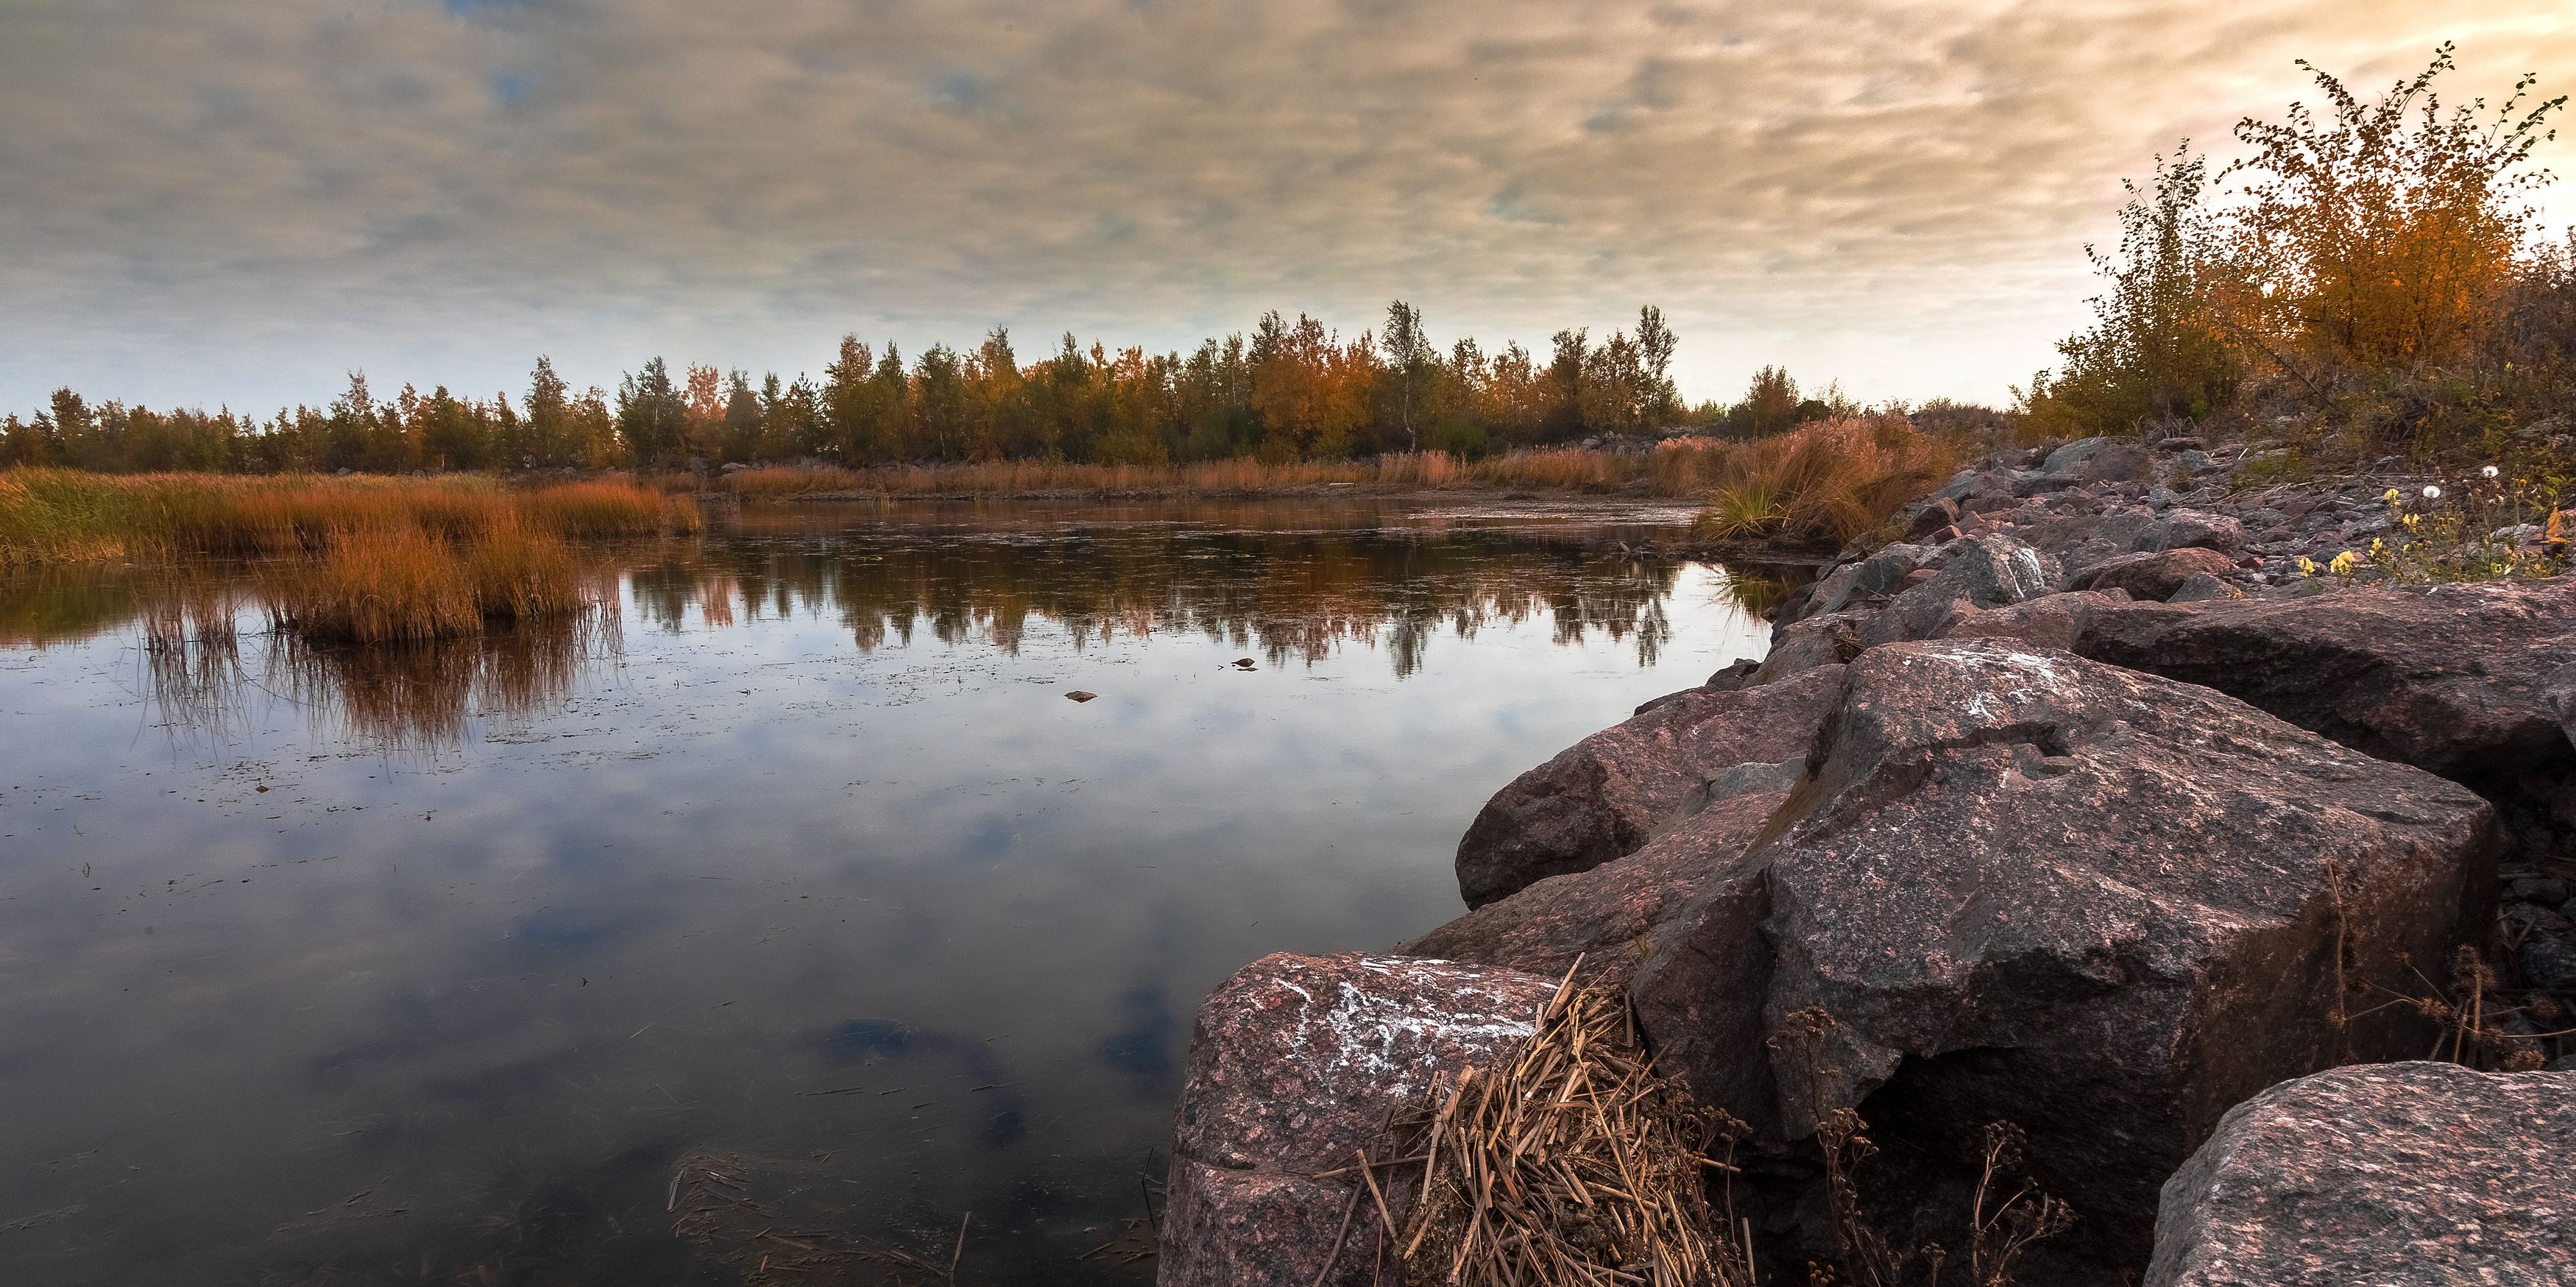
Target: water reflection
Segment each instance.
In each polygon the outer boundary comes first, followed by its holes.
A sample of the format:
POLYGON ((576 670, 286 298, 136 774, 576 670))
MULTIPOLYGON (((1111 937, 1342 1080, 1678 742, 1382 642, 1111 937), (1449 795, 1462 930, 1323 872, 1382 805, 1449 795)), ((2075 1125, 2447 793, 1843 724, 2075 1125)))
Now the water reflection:
POLYGON ((1262 953, 1377 947, 1455 914, 1454 843, 1492 790, 1574 739, 1761 646, 1721 572, 1645 551, 1689 515, 1180 506, 880 514, 808 509, 743 516, 696 541, 593 551, 614 614, 421 650, 308 649, 270 628, 254 567, 173 578, 124 569, 0 582, 0 708, 17 738, 0 739, 0 1100, 43 1108, 0 1118, 0 1283, 534 1282, 625 1287, 895 1279, 925 1263, 945 1274, 972 1211, 958 1282, 1139 1287, 1152 1279, 1142 1182, 1159 1177, 1194 1005, 1223 976, 1262 953))
MULTIPOLYGON (((616 663, 623 606, 657 629, 740 627, 800 615, 838 620, 860 653, 910 645, 919 633, 951 646, 977 642, 1016 656, 1032 628, 1055 627, 1074 647, 1181 634, 1248 651, 1274 665, 1316 662, 1345 646, 1382 647, 1398 679, 1420 671, 1432 641, 1445 631, 1465 642, 1487 627, 1543 620, 1559 645, 1596 635, 1631 646, 1639 666, 1653 666, 1672 633, 1665 606, 1685 562, 1647 547, 1641 527, 1604 527, 1591 516, 1437 514, 1392 522, 1371 511, 1243 503, 1229 506, 1024 508, 847 526, 849 515, 740 515, 711 538, 585 552, 602 586, 594 611, 436 644, 374 647, 314 646, 275 628, 275 604, 295 570, 279 566, 50 572, 0 582, 0 645, 49 646, 137 626, 157 724, 179 733, 220 737, 246 717, 248 698, 265 695, 302 707, 320 728, 387 750, 436 751, 465 741, 475 715, 505 726, 541 714, 574 689, 588 666, 616 663)), ((1728 590, 1749 608, 1777 600, 1779 582, 1737 576, 1728 590)))
POLYGON ((942 540, 851 540, 826 551, 783 549, 761 543, 717 543, 632 568, 632 596, 646 622, 677 629, 693 607, 711 627, 808 612, 837 617, 862 652, 910 644, 918 631, 952 646, 976 640, 1015 654, 1034 624, 1059 626, 1078 645, 1161 635, 1193 635, 1256 653, 1274 664, 1312 662, 1347 644, 1385 647, 1398 678, 1419 670, 1428 641, 1444 627, 1469 640, 1488 623, 1547 619, 1557 641, 1571 643, 1593 633, 1633 644, 1640 665, 1652 665, 1671 630, 1662 607, 1683 564, 1678 560, 1496 533, 1441 538, 1407 531, 1257 532, 1184 528, 1126 532, 1078 530, 1047 540, 989 533, 942 540))

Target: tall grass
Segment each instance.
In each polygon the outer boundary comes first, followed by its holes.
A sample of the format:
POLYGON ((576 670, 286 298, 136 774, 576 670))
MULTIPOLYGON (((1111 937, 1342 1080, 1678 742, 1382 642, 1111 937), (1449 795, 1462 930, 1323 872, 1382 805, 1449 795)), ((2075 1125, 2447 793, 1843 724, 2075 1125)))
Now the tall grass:
POLYGON ((480 477, 417 479, 296 475, 266 478, 191 474, 108 476, 49 468, 0 471, 0 567, 89 560, 324 554, 354 534, 411 530, 452 542, 507 527, 575 540, 696 530, 700 522, 693 502, 622 481, 587 482, 517 490, 480 477))
POLYGON ((520 490, 477 478, 407 479, 314 476, 257 478, 187 475, 102 476, 55 469, 0 472, 0 567, 105 560, 188 562, 209 557, 261 558, 263 595, 280 627, 316 643, 388 644, 478 635, 492 625, 593 611, 606 601, 583 582, 567 541, 697 530, 701 522, 693 501, 613 479, 520 490))
POLYGON ((506 525, 450 541, 416 526, 359 531, 344 535, 319 554, 291 559, 271 573, 269 599, 279 624, 315 642, 372 644, 425 641, 477 635, 490 625, 579 612, 596 602, 586 591, 565 543, 551 535, 506 525))
POLYGON ((1696 438, 1668 440, 1649 452, 1616 453, 1572 447, 1521 450, 1470 460, 1435 451, 1389 454, 1366 460, 1271 463, 1249 458, 1164 466, 1116 466, 1025 461, 848 469, 831 466, 783 466, 739 471, 717 481, 719 491, 748 501, 832 495, 873 495, 891 498, 1168 495, 1257 496, 1339 490, 1394 492, 1523 490, 1708 500, 1720 536, 1838 541, 1867 530, 1948 475, 1956 451, 1898 418, 1822 421, 1788 434, 1750 441, 1696 438))
POLYGON ((1362 460, 1267 462, 1250 457, 1172 465, 1134 466, 1021 461, 850 469, 825 465, 778 466, 738 471, 714 484, 720 492, 751 500, 846 494, 874 494, 892 497, 1116 496, 1138 494, 1249 496, 1308 492, 1330 488, 1411 491, 1514 489, 1608 492, 1636 489, 1667 496, 1689 495, 1698 473, 1694 459, 1718 448, 1695 440, 1676 440, 1648 453, 1615 453, 1569 447, 1523 450, 1471 460, 1439 452, 1395 453, 1362 460))
POLYGON ((1915 429, 1901 417, 1845 418, 1814 423, 1786 434, 1735 445, 1716 458, 1702 528, 1722 540, 1758 539, 1839 544, 1878 528, 1907 503, 1948 479, 1959 463, 1959 450, 1951 443, 1915 429))

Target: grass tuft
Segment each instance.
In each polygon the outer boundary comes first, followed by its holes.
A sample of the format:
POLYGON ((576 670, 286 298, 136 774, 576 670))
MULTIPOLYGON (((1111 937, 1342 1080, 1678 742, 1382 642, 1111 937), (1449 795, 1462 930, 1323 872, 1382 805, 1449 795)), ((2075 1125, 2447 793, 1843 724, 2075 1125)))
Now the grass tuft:
POLYGON ((1709 507, 1700 520, 1704 530, 1723 540, 1759 539, 1840 544, 1875 529, 1904 505, 1947 479, 1959 464, 1956 447, 1892 417, 1824 420, 1781 435, 1738 445, 1717 458, 1709 507))
POLYGON ((696 531, 701 523, 693 501, 622 481, 585 482, 516 490, 479 476, 424 479, 303 475, 253 477, 183 474, 111 476, 52 469, 0 471, 0 567, 81 561, 174 559, 194 556, 251 557, 324 553, 354 534, 412 530, 453 543, 511 526, 573 540, 696 531))

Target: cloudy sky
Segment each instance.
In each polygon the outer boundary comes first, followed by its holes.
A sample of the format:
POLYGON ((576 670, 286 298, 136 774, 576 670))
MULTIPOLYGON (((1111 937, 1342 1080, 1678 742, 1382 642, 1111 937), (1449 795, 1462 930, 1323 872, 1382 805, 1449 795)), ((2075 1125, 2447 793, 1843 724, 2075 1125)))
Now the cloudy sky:
POLYGON ((1063 332, 1166 349, 1248 326, 1262 309, 1305 310, 1354 333, 1400 296, 1422 307, 1435 335, 1543 345, 1559 326, 1626 326, 1642 301, 1662 305, 1680 333, 1683 392, 1727 398, 1764 361, 1868 397, 2002 397, 2083 314, 2083 243, 2106 232, 2120 181, 2183 134, 2217 145, 2244 112, 2275 113, 2302 90, 2301 56, 2379 89, 2456 40, 2459 92, 2498 92, 2524 70, 2576 89, 2576 5, 2569 0, 1769 0, 1706 4, 985 0, 0 0, 0 409, 30 409, 62 382, 102 397, 257 408, 328 399, 354 366, 381 384, 520 390, 539 351, 579 383, 608 383, 646 357, 817 372, 844 331, 918 347, 1008 325, 1026 359, 1063 332))

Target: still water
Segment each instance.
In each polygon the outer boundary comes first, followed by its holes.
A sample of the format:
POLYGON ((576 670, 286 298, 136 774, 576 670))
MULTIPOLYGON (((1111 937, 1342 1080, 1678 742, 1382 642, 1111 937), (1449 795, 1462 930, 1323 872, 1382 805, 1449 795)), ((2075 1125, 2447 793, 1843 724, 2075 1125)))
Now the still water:
POLYGON ((1722 570, 1624 550, 1690 516, 1662 507, 1353 503, 773 510, 721 519, 707 538, 602 552, 595 575, 613 610, 585 623, 421 653, 315 652, 266 634, 255 568, 177 577, 105 570, 0 583, 0 1284, 514 1283, 631 1285, 928 1281, 1141 1284, 1193 1007, 1215 982, 1261 953, 1380 947, 1459 913, 1449 858, 1486 796, 1563 745, 1763 645, 1722 570))

